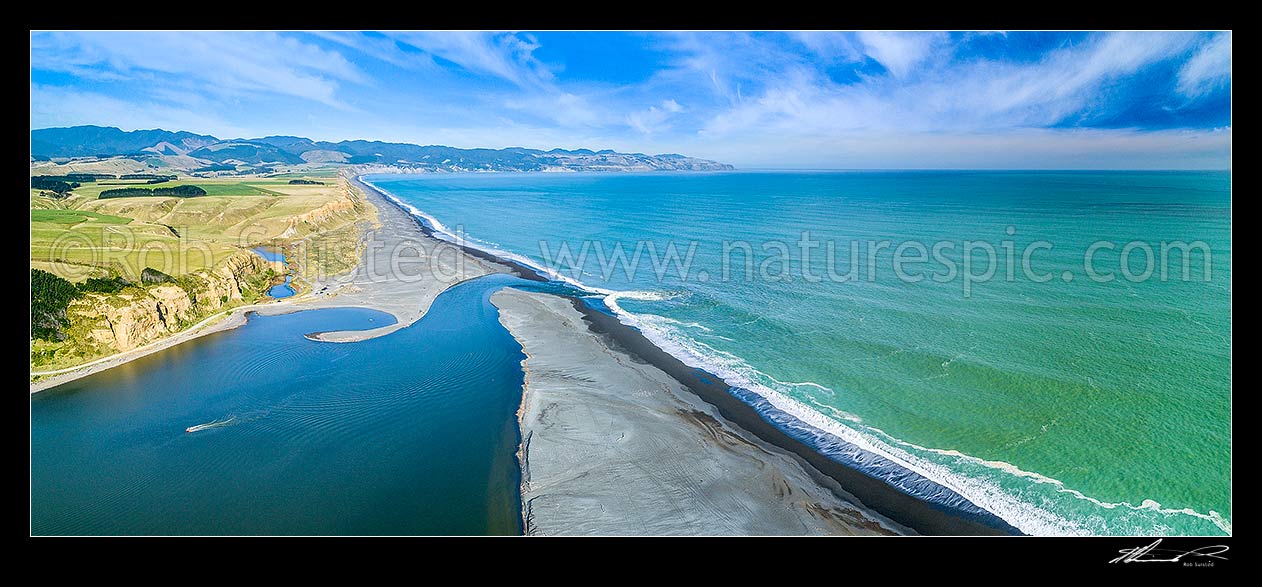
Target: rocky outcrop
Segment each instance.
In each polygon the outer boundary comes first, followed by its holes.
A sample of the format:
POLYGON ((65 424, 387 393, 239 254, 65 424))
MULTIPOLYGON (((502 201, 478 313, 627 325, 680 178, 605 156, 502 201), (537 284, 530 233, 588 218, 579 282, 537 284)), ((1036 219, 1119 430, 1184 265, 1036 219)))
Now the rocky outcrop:
POLYGON ((71 303, 68 312, 71 323, 77 325, 73 335, 89 346, 111 351, 127 351, 144 345, 181 330, 231 304, 255 299, 274 275, 283 270, 283 265, 267 261, 250 252, 241 252, 231 257, 213 271, 200 271, 181 277, 174 283, 165 283, 144 288, 132 288, 116 294, 89 294, 71 303))

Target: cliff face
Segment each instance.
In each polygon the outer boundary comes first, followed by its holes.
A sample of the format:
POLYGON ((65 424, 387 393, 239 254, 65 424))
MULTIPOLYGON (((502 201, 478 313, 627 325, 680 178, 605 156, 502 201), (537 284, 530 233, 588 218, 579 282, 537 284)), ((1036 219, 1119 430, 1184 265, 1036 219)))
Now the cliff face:
POLYGON ((291 225, 296 225, 302 223, 307 223, 315 225, 321 224, 339 214, 349 213, 354 211, 355 207, 355 202, 348 198, 341 198, 331 201, 318 208, 296 216, 291 220, 291 225))
POLYGON ((181 278, 178 285, 164 284, 112 294, 90 294, 71 303, 67 313, 72 324, 78 325, 73 334, 89 345, 114 351, 125 351, 139 347, 181 330, 210 315, 227 305, 245 300, 252 301, 275 274, 284 268, 278 263, 271 263, 252 253, 240 252, 213 271, 199 271, 181 278))

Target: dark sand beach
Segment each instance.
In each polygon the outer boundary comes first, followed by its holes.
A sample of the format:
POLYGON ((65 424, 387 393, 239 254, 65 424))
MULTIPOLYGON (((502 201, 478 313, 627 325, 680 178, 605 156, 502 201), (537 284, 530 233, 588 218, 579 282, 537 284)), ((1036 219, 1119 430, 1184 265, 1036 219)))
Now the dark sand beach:
MULTIPOLYGON (((669 376, 679 387, 714 409, 723 426, 792 456, 794 466, 801 466, 837 496, 851 505, 893 522, 890 526, 917 533, 937 535, 1004 535, 1021 533, 1001 519, 978 508, 961 511, 925 501, 899 490, 883 480, 851 467, 821 451, 808 435, 794 434, 770 422, 752 405, 733 393, 733 389, 719 377, 688 365, 656 346, 634 327, 624 324, 614 316, 591 306, 580 299, 571 297, 569 303, 608 352, 623 354, 669 376)), ((548 281, 539 272, 520 263, 462 244, 456 244, 466 253, 480 260, 499 265, 516 275, 534 281, 548 281)), ((377 203, 388 202, 397 210, 407 212, 392 199, 356 179, 356 183, 377 203)), ((407 213, 426 237, 439 238, 423 219, 407 213)), ((529 404, 532 389, 529 376, 522 405, 529 404)), ((518 332, 513 333, 531 355, 532 349, 518 332)), ((682 427, 692 426, 681 417, 677 424, 682 427)), ((558 487, 554 490, 563 495, 566 488, 558 487)), ((523 430, 523 439, 532 432, 523 430)), ((883 533, 893 533, 887 527, 883 533)))

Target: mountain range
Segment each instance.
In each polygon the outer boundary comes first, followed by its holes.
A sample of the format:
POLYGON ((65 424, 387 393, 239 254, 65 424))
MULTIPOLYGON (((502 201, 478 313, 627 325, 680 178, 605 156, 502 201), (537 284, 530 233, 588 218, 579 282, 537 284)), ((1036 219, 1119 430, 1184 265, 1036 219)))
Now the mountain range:
POLYGON ((467 149, 444 146, 360 140, 346 140, 338 142, 316 141, 298 136, 272 136, 250 139, 224 139, 184 131, 148 130, 124 131, 114 127, 77 126, 31 130, 31 160, 53 160, 124 157, 158 162, 183 161, 185 166, 212 165, 249 168, 310 163, 333 163, 382 166, 419 171, 570 171, 731 170, 732 166, 713 161, 672 154, 619 153, 612 150, 566 149, 543 150, 513 147, 498 149, 467 149))

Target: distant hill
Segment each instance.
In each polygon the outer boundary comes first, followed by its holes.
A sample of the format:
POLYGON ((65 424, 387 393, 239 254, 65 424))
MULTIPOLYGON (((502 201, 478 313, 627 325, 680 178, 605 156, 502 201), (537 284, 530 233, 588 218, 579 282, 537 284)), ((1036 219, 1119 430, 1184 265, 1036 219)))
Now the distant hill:
POLYGON ((278 163, 295 164, 304 162, 301 157, 270 144, 254 141, 242 140, 221 141, 189 152, 189 156, 217 163, 240 163, 247 164, 278 163))
POLYGON ((129 155, 148 152, 165 155, 184 155, 190 151, 219 142, 215 137, 182 131, 174 132, 157 129, 150 130, 124 131, 114 127, 79 126, 75 127, 40 129, 31 132, 31 155, 39 160, 60 157, 71 157, 129 155))
POLYGON ((226 139, 180 131, 151 130, 123 131, 114 127, 79 126, 31 130, 31 157, 36 160, 147 155, 160 156, 165 160, 192 158, 197 166, 224 165, 264 166, 310 162, 351 164, 393 168, 408 171, 578 171, 731 170, 731 165, 674 154, 650 155, 639 153, 619 153, 608 149, 599 151, 554 149, 547 151, 522 148, 488 149, 464 149, 444 146, 360 140, 333 142, 317 141, 295 136, 271 136, 253 139, 226 139))

